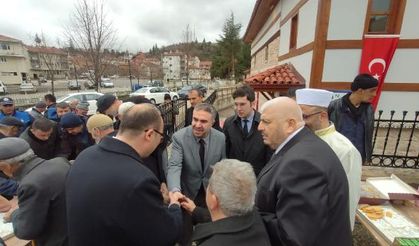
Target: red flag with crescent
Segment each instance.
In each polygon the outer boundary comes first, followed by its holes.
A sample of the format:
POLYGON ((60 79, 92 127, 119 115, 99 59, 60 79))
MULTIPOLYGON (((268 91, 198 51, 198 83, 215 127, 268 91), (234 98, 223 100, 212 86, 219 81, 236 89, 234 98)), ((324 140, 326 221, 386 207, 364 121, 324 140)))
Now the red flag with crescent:
POLYGON ((399 38, 399 35, 365 35, 363 41, 363 48, 361 58, 360 68, 359 73, 366 73, 370 74, 377 79, 379 83, 376 96, 371 102, 375 111, 379 100, 386 75, 397 46, 399 38))

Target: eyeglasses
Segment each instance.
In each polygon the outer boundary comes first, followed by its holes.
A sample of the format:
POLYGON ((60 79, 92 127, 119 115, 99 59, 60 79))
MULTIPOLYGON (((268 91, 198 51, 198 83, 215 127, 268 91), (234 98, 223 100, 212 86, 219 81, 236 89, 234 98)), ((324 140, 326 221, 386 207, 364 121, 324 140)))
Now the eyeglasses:
POLYGON ((164 133, 161 132, 155 129, 152 130, 157 133, 163 138, 165 137, 164 133))
POLYGON ((316 112, 311 114, 304 114, 302 115, 303 119, 308 119, 310 117, 321 113, 323 111, 318 111, 320 112, 316 112))

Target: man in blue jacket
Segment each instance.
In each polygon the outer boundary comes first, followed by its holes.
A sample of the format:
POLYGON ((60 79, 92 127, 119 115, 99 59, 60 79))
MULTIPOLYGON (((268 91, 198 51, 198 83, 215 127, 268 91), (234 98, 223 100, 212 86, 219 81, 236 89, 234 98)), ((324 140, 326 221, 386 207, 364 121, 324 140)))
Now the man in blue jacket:
POLYGON ((33 120, 32 116, 27 112, 23 111, 19 111, 15 109, 15 105, 13 99, 9 97, 2 97, 0 100, 0 119, 1 119, 7 116, 12 116, 17 118, 25 125, 21 128, 21 132, 23 132, 26 128, 32 124, 33 120))

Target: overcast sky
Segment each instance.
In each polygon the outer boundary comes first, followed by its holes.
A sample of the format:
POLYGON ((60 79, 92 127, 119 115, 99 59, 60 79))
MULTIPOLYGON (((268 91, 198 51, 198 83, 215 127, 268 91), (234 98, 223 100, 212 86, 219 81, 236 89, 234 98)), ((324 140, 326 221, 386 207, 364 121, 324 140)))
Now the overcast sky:
MULTIPOLYGON (((237 22, 242 24, 241 36, 244 34, 256 0, 144 0, 104 0, 108 16, 117 31, 119 44, 122 50, 128 49, 132 52, 147 51, 155 44, 159 46, 182 42, 182 33, 188 23, 195 32, 196 37, 200 42, 204 38, 208 41, 215 41, 222 32, 223 22, 233 11, 237 22)), ((69 22, 70 16, 74 9, 76 0, 11 0, 2 2, 0 13, 0 34, 22 40, 26 44, 33 44, 33 35, 43 32, 49 42, 55 44, 58 38, 64 41, 63 29, 69 22)))

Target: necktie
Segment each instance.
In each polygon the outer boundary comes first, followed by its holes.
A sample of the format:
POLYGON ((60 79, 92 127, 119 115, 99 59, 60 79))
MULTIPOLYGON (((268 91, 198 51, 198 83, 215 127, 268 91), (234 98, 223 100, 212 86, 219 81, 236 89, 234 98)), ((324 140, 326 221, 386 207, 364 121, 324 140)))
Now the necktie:
POLYGON ((249 132, 248 129, 248 124, 247 126, 248 121, 249 120, 245 119, 242 121, 244 122, 243 129, 244 136, 247 136, 249 132))
POLYGON ((205 141, 202 139, 200 139, 199 142, 200 146, 199 151, 200 158, 202 170, 204 173, 205 164, 204 166, 205 158, 205 141))

